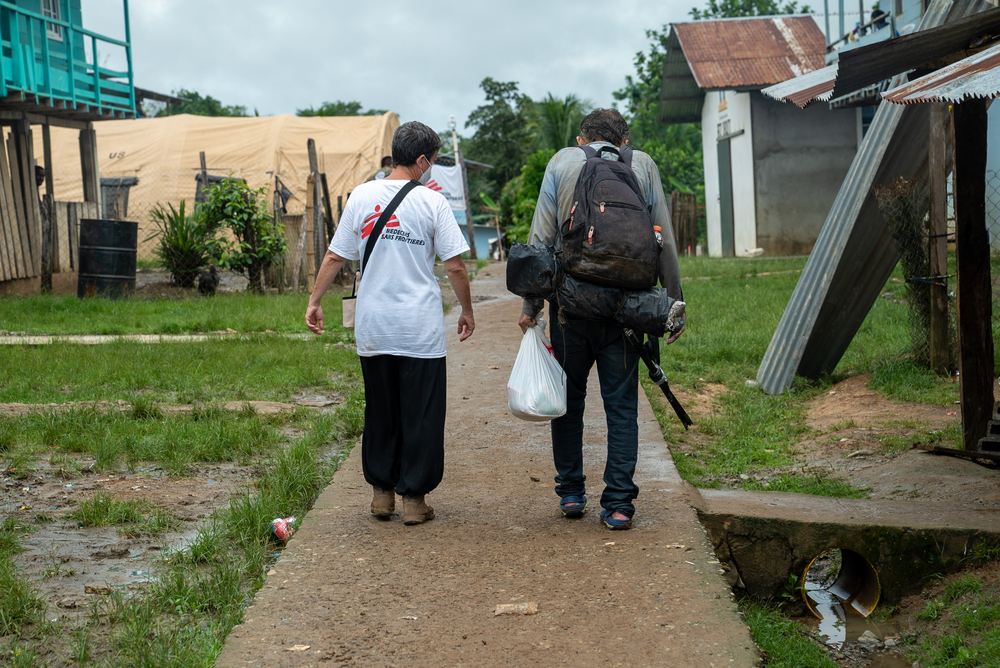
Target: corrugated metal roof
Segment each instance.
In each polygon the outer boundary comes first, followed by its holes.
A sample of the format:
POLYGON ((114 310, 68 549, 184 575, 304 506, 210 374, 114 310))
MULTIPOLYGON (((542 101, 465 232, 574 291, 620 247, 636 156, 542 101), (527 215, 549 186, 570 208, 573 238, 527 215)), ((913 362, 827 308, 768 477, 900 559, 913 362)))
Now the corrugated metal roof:
POLYGON ((791 102, 803 109, 814 101, 829 101, 832 96, 833 87, 836 79, 838 65, 836 63, 815 71, 763 89, 761 93, 780 101, 791 102))
POLYGON ((704 98, 704 93, 697 84, 677 37, 676 31, 672 28, 667 42, 661 86, 659 110, 659 121, 667 124, 680 123, 696 123, 701 121, 701 115, 704 98))
POLYGON ((728 19, 673 24, 673 28, 698 86, 705 90, 722 90, 756 88, 778 83, 823 67, 826 43, 823 35, 812 16, 783 16, 728 19))
POLYGON ((826 69, 834 68, 832 78, 824 77, 822 82, 802 77, 786 82, 781 88, 774 86, 761 91, 766 95, 804 107, 813 102, 842 97, 860 89, 956 53, 968 47, 973 39, 986 35, 1000 35, 1000 8, 991 8, 931 29, 920 30, 909 35, 845 51, 838 57, 838 62, 826 69))
POLYGON ((966 99, 977 98, 994 98, 1000 95, 1000 43, 977 54, 886 92, 882 95, 886 100, 899 104, 907 104, 927 102, 942 102, 959 103, 966 99))
MULTIPOLYGON (((767 394, 777 394, 789 389, 796 374, 811 377, 833 372, 881 291, 898 259, 894 245, 872 195, 872 187, 900 177, 909 178, 926 169, 928 115, 925 108, 881 104, 845 179, 758 370, 757 379, 767 394)), ((929 28, 957 18, 980 12, 988 6, 984 0, 933 0, 921 22, 921 28, 929 28)))

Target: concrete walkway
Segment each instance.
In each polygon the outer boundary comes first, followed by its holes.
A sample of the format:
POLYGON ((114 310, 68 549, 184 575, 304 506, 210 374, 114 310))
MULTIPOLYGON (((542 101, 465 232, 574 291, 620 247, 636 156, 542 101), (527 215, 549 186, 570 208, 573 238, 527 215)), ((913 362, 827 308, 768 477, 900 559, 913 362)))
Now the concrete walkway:
POLYGON ((361 473, 360 447, 354 449, 284 552, 227 642, 218 666, 538 666, 561 665, 648 666, 754 666, 759 657, 689 500, 694 490, 679 479, 648 401, 640 391, 640 457, 636 476, 640 491, 634 530, 609 532, 598 519, 606 432, 596 381, 589 392, 585 441, 591 509, 582 520, 565 520, 559 513, 554 487, 548 424, 519 421, 507 412, 505 386, 522 336, 515 324, 521 303, 503 290, 504 265, 490 265, 472 283, 475 296, 490 299, 476 304, 477 331, 461 345, 454 334, 455 310, 447 320, 449 340, 449 401, 444 482, 428 499, 438 517, 425 525, 405 527, 398 516, 388 523, 375 520, 369 513, 371 492, 361 473), (497 604, 537 602, 537 615, 493 616, 497 604))

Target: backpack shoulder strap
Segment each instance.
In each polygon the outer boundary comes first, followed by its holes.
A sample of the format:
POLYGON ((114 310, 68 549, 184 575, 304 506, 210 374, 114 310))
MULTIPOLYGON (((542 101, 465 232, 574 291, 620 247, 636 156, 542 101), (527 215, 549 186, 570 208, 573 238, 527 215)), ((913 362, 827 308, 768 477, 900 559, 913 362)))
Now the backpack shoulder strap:
POLYGON ((366 246, 361 268, 362 276, 372 253, 376 242, 388 222, 398 206, 403 200, 407 194, 420 184, 416 180, 411 180, 405 183, 386 207, 374 226, 369 236, 366 246))
POLYGON ((622 161, 627 166, 631 169, 632 165, 633 151, 635 150, 630 146, 624 143, 619 149, 619 154, 622 161))
POLYGON ((587 160, 597 157, 598 153, 594 148, 589 145, 578 146, 584 151, 587 160))

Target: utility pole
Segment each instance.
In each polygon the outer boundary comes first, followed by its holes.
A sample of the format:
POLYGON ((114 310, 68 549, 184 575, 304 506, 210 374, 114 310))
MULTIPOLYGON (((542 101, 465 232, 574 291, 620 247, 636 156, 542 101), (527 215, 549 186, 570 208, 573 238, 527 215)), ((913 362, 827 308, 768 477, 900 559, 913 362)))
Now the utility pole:
POLYGON ((451 115, 449 122, 449 127, 452 133, 453 145, 456 165, 459 167, 462 178, 463 192, 463 197, 465 209, 467 228, 467 233, 470 249, 470 258, 474 260, 478 259, 475 242, 475 235, 471 212, 469 197, 467 180, 465 167, 457 137, 455 116, 451 115))

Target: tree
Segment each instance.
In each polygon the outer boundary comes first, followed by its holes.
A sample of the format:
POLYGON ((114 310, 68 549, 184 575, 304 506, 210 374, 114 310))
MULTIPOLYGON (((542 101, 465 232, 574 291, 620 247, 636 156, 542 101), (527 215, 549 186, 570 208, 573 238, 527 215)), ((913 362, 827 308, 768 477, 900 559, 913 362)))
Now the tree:
POLYGON ((207 191, 207 201, 198 208, 206 229, 211 233, 226 227, 236 240, 226 239, 220 244, 220 265, 239 272, 245 272, 249 280, 248 290, 259 293, 263 291, 261 279, 264 270, 278 260, 288 250, 280 223, 272 223, 266 196, 266 187, 252 191, 243 180, 228 178, 209 187, 207 191))
POLYGON ((156 115, 165 116, 183 114, 189 114, 207 116, 244 117, 249 116, 246 107, 241 105, 224 105, 218 100, 210 96, 203 96, 197 92, 184 89, 180 89, 173 92, 174 96, 182 99, 183 103, 179 105, 170 105, 156 115))
POLYGON ((549 161, 555 154, 555 149, 539 149, 528 157, 519 175, 510 181, 505 189, 500 208, 501 218, 506 212, 508 215, 508 234, 511 241, 527 242, 529 232, 546 167, 549 161))
POLYGON ((615 100, 624 103, 624 113, 629 124, 630 145, 649 154, 658 166, 664 188, 698 192, 703 199, 704 185, 701 129, 699 124, 685 124, 667 125, 660 122, 658 118, 660 91, 669 26, 664 26, 661 31, 647 30, 646 34, 651 41, 649 53, 638 52, 634 60, 637 74, 626 76, 626 86, 613 93, 615 100))
POLYGON ((532 135, 528 127, 527 112, 533 102, 518 91, 517 82, 500 82, 488 77, 479 84, 485 93, 486 103, 472 111, 465 126, 476 130, 463 146, 464 157, 493 165, 493 169, 482 174, 482 180, 473 191, 485 190, 488 196, 497 197, 506 183, 519 174, 526 157, 531 151, 532 135))
POLYGON ((580 122, 593 107, 591 103, 581 100, 575 94, 570 94, 560 100, 550 93, 544 99, 532 103, 528 109, 527 117, 529 122, 528 127, 534 136, 537 149, 556 151, 576 144, 575 139, 579 132, 580 122))
POLYGON ((695 20, 754 16, 767 16, 803 13, 804 14, 811 13, 811 9, 808 5, 804 5, 799 9, 797 0, 789 0, 781 5, 775 0, 708 0, 707 8, 700 10, 694 7, 690 11, 691 17, 695 20))
POLYGON ((334 102, 325 102, 316 109, 311 106, 306 109, 296 109, 296 115, 304 117, 323 116, 374 116, 386 114, 387 110, 375 109, 370 109, 364 112, 361 111, 362 107, 361 103, 357 101, 336 101, 334 102))

